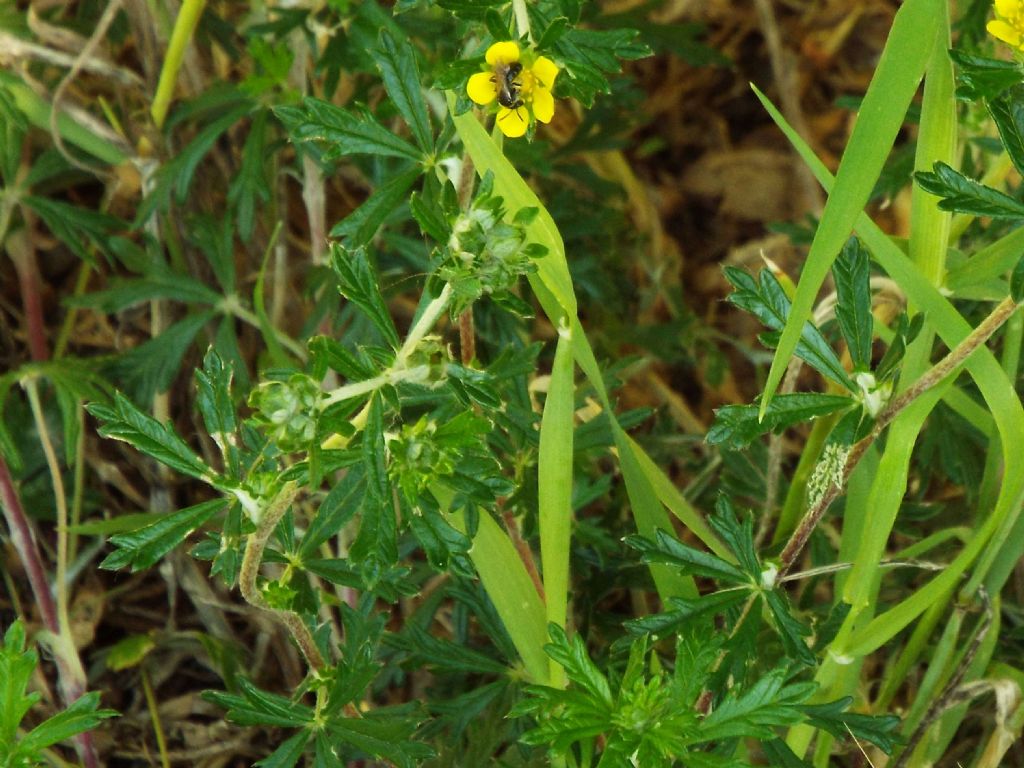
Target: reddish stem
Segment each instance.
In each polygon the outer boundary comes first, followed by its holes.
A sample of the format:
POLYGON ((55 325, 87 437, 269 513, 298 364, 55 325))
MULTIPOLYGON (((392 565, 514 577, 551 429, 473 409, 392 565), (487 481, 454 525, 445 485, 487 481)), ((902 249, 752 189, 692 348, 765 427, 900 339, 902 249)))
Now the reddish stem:
POLYGON ((13 543, 26 570, 30 584, 36 599, 44 626, 52 633, 59 634, 60 629, 55 602, 49 587, 35 538, 17 493, 6 461, 0 455, 0 501, 13 543))

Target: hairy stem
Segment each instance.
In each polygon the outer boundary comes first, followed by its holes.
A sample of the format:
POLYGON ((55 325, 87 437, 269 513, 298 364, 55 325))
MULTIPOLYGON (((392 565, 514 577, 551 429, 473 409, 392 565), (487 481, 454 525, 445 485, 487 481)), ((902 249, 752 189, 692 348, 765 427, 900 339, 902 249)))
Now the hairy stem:
POLYGON ((257 585, 259 568, 266 545, 275 528, 298 494, 299 486, 294 482, 287 482, 269 503, 260 520, 255 532, 249 536, 240 569, 239 580, 241 594, 250 605, 271 613, 286 627, 298 646, 310 668, 317 673, 323 670, 325 662, 308 628, 299 615, 292 611, 276 609, 267 604, 257 585))
POLYGON ((819 500, 809 508, 788 541, 780 556, 780 576, 784 575, 792 568, 815 528, 833 501, 840 495, 850 476, 867 449, 893 420, 922 395, 940 383, 966 361, 968 357, 982 345, 1012 316, 1020 305, 1009 296, 1001 302, 980 324, 951 351, 909 387, 894 398, 879 416, 871 433, 853 446, 842 470, 841 482, 831 484, 819 500))

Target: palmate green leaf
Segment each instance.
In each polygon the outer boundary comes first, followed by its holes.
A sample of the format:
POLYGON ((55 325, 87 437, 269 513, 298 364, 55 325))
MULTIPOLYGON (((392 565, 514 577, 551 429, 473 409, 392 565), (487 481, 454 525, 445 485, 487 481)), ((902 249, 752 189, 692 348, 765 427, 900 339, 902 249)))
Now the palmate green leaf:
POLYGON ((361 155, 400 157, 419 162, 423 160, 422 152, 381 125, 366 111, 356 114, 314 97, 307 97, 300 107, 280 106, 274 112, 285 126, 294 142, 322 142, 326 147, 324 154, 326 159, 333 160, 350 155, 361 155))
POLYGON ((753 526, 753 518, 749 513, 742 516, 742 520, 738 519, 736 512, 730 499, 726 494, 720 493, 716 501, 715 512, 708 521, 715 533, 729 547, 743 569, 752 576, 759 577, 761 567, 754 543, 753 526))
POLYGON ((802 705, 816 690, 818 685, 811 683, 784 685, 784 675, 780 672, 771 672, 757 681, 748 689, 736 695, 729 695, 699 724, 700 741, 707 741, 745 737, 771 739, 774 735, 773 728, 795 724, 804 719, 802 705))
POLYGON ((201 697, 227 710, 227 717, 230 721, 243 726, 273 726, 287 728, 308 727, 314 721, 314 713, 310 707, 282 696, 263 691, 245 678, 238 678, 241 695, 215 691, 204 691, 201 697))
POLYGON ((408 197, 408 190, 423 172, 421 166, 414 166, 402 172, 396 173, 374 191, 369 198, 344 219, 333 227, 329 233, 331 237, 344 238, 348 247, 353 248, 368 245, 381 225, 408 197))
POLYGON ((874 716, 847 712, 848 707, 853 703, 852 696, 824 704, 808 704, 801 707, 811 725, 826 731, 839 739, 850 735, 857 739, 871 742, 884 751, 887 755, 891 755, 894 748, 902 742, 898 732, 901 724, 900 718, 892 715, 874 716))
POLYGON ((89 413, 102 422, 98 432, 101 436, 126 442, 152 458, 183 474, 211 483, 217 482, 218 476, 191 449, 177 434, 170 424, 162 424, 139 409, 120 393, 116 393, 112 407, 93 402, 86 407, 89 413))
POLYGON ((37 657, 35 653, 26 649, 26 639, 24 624, 19 620, 15 620, 6 630, 2 647, 0 647, 0 751, 12 749, 16 739, 18 726, 25 715, 40 698, 40 693, 27 694, 27 686, 37 663, 37 657))
MULTIPOLYGON (((607 76, 621 71, 621 60, 642 58, 651 55, 651 49, 645 44, 637 41, 638 31, 631 29, 597 30, 577 28, 568 29, 558 36, 553 49, 565 67, 565 78, 557 81, 557 89, 581 101, 587 107, 591 106, 597 93, 608 93, 610 88, 607 76)), ((534 12, 535 6, 530 6, 531 18, 535 17, 540 21, 540 14, 534 12)), ((538 28, 544 28, 547 24, 540 22, 538 28)))
POLYGON ((150 402, 155 394, 168 391, 179 373, 184 355, 188 352, 201 329, 217 315, 214 310, 208 310, 192 314, 166 328, 160 334, 125 352, 108 363, 104 368, 111 379, 137 402, 150 402))
POLYGON ((433 139, 426 104, 421 88, 420 79, 415 50, 407 38, 400 38, 396 41, 386 30, 382 30, 380 36, 380 49, 370 52, 380 71, 388 94, 405 121, 409 126, 420 148, 425 153, 432 151, 433 139))
POLYGON ((802 335, 805 322, 809 318, 821 286, 836 256, 847 239, 866 203, 902 125, 907 110, 917 90, 935 44, 943 15, 940 4, 947 0, 907 0, 898 10, 839 166, 834 187, 828 199, 799 280, 791 311, 770 368, 762 400, 762 413, 768 409, 802 335))
POLYGON ((45 223, 52 233, 75 253, 82 260, 95 265, 94 255, 88 250, 91 245, 103 251, 106 240, 115 232, 125 228, 127 224, 112 216, 49 198, 28 195, 20 198, 21 202, 36 213, 45 223))
POLYGON ((159 520, 136 531, 114 535, 110 540, 118 549, 106 557, 99 567, 113 571, 128 565, 133 572, 153 566, 168 552, 180 544, 194 531, 226 507, 228 502, 223 499, 213 499, 165 516, 159 520))
POLYGON ((249 242, 253 232, 256 211, 258 203, 266 203, 270 197, 270 191, 265 171, 265 165, 269 156, 266 145, 266 128, 269 111, 264 109, 256 113, 243 147, 240 167, 238 173, 231 182, 228 193, 228 201, 234 209, 240 238, 245 242, 249 242))
POLYGON ((845 410, 857 404, 851 397, 816 393, 798 393, 786 395, 779 395, 774 398, 759 421, 759 405, 729 405, 716 410, 715 419, 705 438, 709 444, 731 449, 741 448, 761 435, 827 414, 845 410))
POLYGON ((233 370, 224 361, 214 348, 210 347, 205 355, 202 369, 195 369, 197 404, 208 433, 220 449, 229 475, 237 480, 240 469, 236 430, 238 425, 232 394, 233 370))
POLYGON ((1024 172, 1024 86, 1018 85, 985 103, 999 133, 1003 146, 1018 172, 1024 172))
POLYGON ((364 598, 356 608, 342 603, 341 615, 344 632, 344 641, 340 649, 340 657, 328 695, 326 705, 319 711, 328 716, 339 716, 346 706, 362 697, 382 666, 377 660, 377 653, 387 614, 373 611, 373 600, 364 598))
MULTIPOLYGON (((412 715, 413 708, 407 705, 400 707, 379 707, 366 713, 360 718, 331 718, 325 728, 333 742, 332 749, 340 743, 350 745, 367 754, 390 762, 401 768, 413 768, 434 755, 434 751, 427 744, 413 740, 413 736, 419 725, 419 719, 412 715)), ((318 739, 316 750, 320 751, 320 743, 318 739)))
POLYGON ((41 723, 22 737, 16 749, 26 755, 33 755, 41 750, 96 727, 104 720, 119 715, 116 711, 109 709, 99 709, 100 697, 99 692, 88 692, 76 700, 64 710, 41 723))
POLYGON ((337 534, 358 512, 365 492, 365 470, 360 464, 349 468, 320 504, 315 516, 306 530, 299 547, 298 554, 304 560, 311 557, 315 557, 321 544, 337 534))
POLYGON ((751 576, 736 566, 712 554, 695 549, 684 544, 673 536, 659 529, 654 541, 642 536, 629 536, 624 540, 627 544, 640 552, 643 561, 647 563, 660 563, 673 566, 688 574, 704 576, 735 585, 747 585, 752 584, 751 576))
POLYGON ((815 664, 815 657, 802 638, 811 635, 811 630, 792 616, 788 600, 781 591, 774 589, 763 592, 765 601, 773 617, 775 627, 785 650, 788 658, 795 659, 806 665, 810 666, 815 664))
POLYGON ((645 633, 658 637, 680 632, 694 625, 697 619, 720 614, 731 608, 744 602, 749 596, 749 591, 737 589, 719 591, 695 599, 669 598, 667 609, 660 613, 645 616, 625 622, 625 626, 628 631, 635 634, 645 633))
POLYGON ((957 49, 953 49, 949 51, 950 57, 957 66, 959 85, 957 89, 957 96, 966 100, 993 99, 1012 86, 1021 82, 1024 77, 1024 69, 1019 62, 988 58, 957 49))
POLYGON ((98 709, 100 697, 97 692, 85 693, 65 710, 42 722, 26 734, 19 736, 18 729, 23 718, 40 697, 38 693, 27 693, 27 686, 38 661, 36 654, 26 649, 24 624, 18 619, 7 628, 0 651, 0 764, 7 766, 29 766, 38 764, 41 750, 95 727, 104 719, 118 715, 114 710, 98 709))
POLYGON ((294 734, 279 746, 271 754, 255 763, 258 768, 293 768, 302 756, 311 737, 311 733, 305 729, 294 734))
POLYGON ((856 370, 865 371, 870 369, 872 356, 873 316, 871 311, 870 266, 870 255, 857 238, 853 237, 848 240, 832 268, 837 294, 836 315, 840 330, 846 342, 856 370))
POLYGON ((408 521, 410 530, 423 548, 428 562, 435 570, 443 573, 449 570, 470 578, 474 574, 467 558, 471 543, 470 539, 462 533, 451 526, 441 515, 434 502, 421 503, 417 509, 413 512, 402 497, 401 501, 403 516, 408 521))
POLYGON ((501 676, 508 673, 508 667, 495 659, 461 644, 438 638, 416 623, 411 623, 405 631, 388 643, 396 645, 410 653, 412 662, 447 671, 501 676))
POLYGON ((1006 194, 967 178, 945 163, 936 162, 932 172, 919 172, 915 174, 915 180, 922 189, 940 198, 939 207, 943 210, 997 218, 1024 218, 1024 204, 1006 194))
POLYGON ((362 247, 351 250, 337 244, 332 244, 332 265, 339 279, 339 289, 346 298, 360 307, 375 327, 396 351, 400 345, 399 336, 379 288, 379 282, 370 264, 366 249, 362 247))
POLYGON ((562 628, 553 623, 548 625, 548 632, 552 642, 545 646, 545 652, 563 668, 570 682, 581 689, 590 697, 608 707, 613 706, 614 702, 607 678, 590 658, 582 639, 578 634, 570 640, 562 628))
MULTIPOLYGON (((745 271, 735 267, 725 267, 725 277, 736 289, 727 297, 730 303, 754 315, 767 327, 773 331, 780 331, 785 325, 790 312, 791 303, 782 286, 769 269, 760 270, 758 282, 745 271)), ((851 390, 857 389, 849 377, 835 353, 821 334, 810 322, 805 322, 796 349, 796 355, 833 381, 851 390)), ((761 339, 767 343, 775 343, 775 336, 764 335, 761 339)))
POLYGON ((94 307, 108 313, 116 313, 135 305, 158 299, 165 299, 187 303, 207 304, 214 307, 223 297, 200 281, 188 276, 174 273, 164 266, 154 265, 153 270, 142 279, 118 280, 113 281, 113 287, 78 297, 69 297, 64 302, 70 306, 87 307, 94 307))
POLYGON ((225 132, 252 112, 255 102, 247 99, 239 101, 237 91, 229 100, 222 103, 214 118, 201 129, 191 141, 157 172, 155 185, 138 207, 132 228, 140 228, 155 212, 167 209, 173 193, 179 205, 186 201, 197 167, 225 132))

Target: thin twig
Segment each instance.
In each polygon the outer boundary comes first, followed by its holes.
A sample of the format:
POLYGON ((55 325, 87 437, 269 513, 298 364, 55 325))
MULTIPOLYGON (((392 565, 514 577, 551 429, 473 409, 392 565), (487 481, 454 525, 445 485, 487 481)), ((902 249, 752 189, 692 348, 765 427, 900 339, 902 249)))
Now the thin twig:
POLYGON ((978 593, 983 603, 984 612, 970 645, 965 652, 956 670, 938 697, 934 700, 909 738, 902 752, 893 764, 891 768, 900 768, 909 762, 916 747, 932 724, 936 721, 949 709, 963 702, 964 692, 960 687, 967 673, 992 625, 993 619, 993 612, 990 599, 984 587, 979 587, 978 593))

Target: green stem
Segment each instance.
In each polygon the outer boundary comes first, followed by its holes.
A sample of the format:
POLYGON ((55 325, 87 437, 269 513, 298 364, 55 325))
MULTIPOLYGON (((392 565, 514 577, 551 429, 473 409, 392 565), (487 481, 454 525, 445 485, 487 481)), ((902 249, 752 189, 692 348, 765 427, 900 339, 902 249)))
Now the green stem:
POLYGON ((57 614, 61 635, 69 631, 67 570, 68 552, 68 515, 67 500, 60 466, 51 441, 39 397, 37 384, 35 378, 27 378, 20 382, 28 397, 35 424, 51 477, 51 482, 55 498, 57 522, 57 555, 55 585, 57 608, 57 614))
POLYGON ((205 0, 184 0, 174 26, 160 75, 151 111, 153 121, 158 129, 162 129, 170 105, 185 51, 205 7, 205 0))

